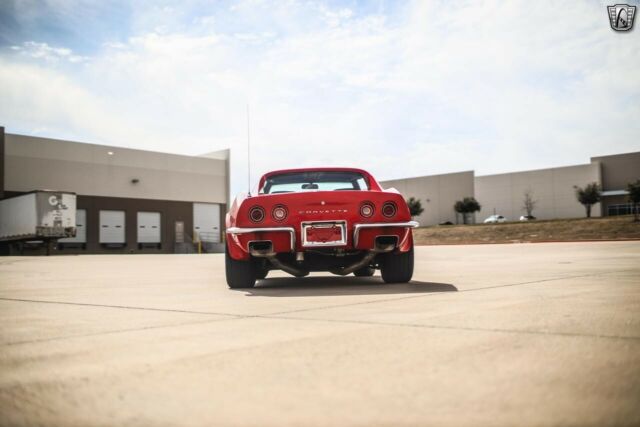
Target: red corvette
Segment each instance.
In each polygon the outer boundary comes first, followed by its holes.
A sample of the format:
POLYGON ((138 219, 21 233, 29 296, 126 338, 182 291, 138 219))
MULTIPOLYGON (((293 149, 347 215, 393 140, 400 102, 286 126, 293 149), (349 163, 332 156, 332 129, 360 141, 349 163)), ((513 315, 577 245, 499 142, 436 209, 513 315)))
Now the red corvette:
POLYGON ((339 275, 371 276, 380 268, 383 281, 390 283, 404 283, 412 279, 414 261, 412 229, 419 224, 412 220, 405 199, 395 190, 383 190, 374 178, 364 170, 349 168, 313 168, 275 171, 262 176, 259 182, 257 194, 237 196, 226 218, 226 279, 230 288, 242 288, 253 287, 257 279, 264 279, 270 270, 278 269, 298 277, 306 276, 312 271, 326 271, 339 275))

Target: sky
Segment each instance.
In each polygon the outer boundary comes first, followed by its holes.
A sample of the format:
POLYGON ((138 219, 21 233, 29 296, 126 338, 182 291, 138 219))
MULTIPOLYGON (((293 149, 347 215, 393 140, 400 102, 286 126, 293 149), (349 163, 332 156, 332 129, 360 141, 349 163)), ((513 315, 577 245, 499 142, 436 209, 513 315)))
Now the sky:
POLYGON ((184 0, 174 1, 1 0, 0 5, 0 123, 7 132, 191 155, 231 148, 231 193, 247 190, 247 105, 250 118, 252 182, 268 170, 309 166, 353 166, 367 169, 380 180, 471 170, 479 175, 584 163, 592 156, 640 150, 640 27, 625 33, 611 30, 604 1, 365 1, 261 0, 217 1, 184 0))

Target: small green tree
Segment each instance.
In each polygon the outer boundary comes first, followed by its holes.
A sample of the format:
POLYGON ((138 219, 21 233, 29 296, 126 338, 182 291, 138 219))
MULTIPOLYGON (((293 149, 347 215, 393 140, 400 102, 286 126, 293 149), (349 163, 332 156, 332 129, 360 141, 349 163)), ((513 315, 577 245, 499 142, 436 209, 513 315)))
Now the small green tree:
POLYGON ((420 200, 413 197, 410 197, 406 202, 408 206, 410 213, 411 217, 415 217, 421 215, 424 210, 422 207, 420 200))
POLYGON ((632 208, 634 213, 634 221, 640 221, 640 179, 633 183, 628 183, 627 189, 629 194, 628 195, 628 201, 632 204, 632 208))
POLYGON ((533 213, 532 215, 534 209, 537 204, 537 200, 534 200, 533 195, 533 191, 530 189, 524 192, 523 206, 522 209, 525 211, 528 218, 533 217, 533 213))
POLYGON ((462 215, 464 225, 467 224, 467 219, 469 214, 479 211, 481 209, 481 205, 478 203, 474 197, 466 197, 461 200, 457 201, 454 205, 454 210, 462 215))
POLYGON ((593 205, 599 202, 601 198, 601 194, 600 187, 597 183, 593 182, 594 183, 587 184, 584 188, 576 187, 576 196, 578 201, 585 207, 587 219, 591 217, 591 209, 593 205))

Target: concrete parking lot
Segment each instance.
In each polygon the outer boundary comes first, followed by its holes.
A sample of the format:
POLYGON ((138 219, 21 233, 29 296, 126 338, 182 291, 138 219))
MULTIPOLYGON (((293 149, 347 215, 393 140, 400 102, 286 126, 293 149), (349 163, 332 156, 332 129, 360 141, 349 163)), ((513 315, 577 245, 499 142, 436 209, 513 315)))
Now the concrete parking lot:
POLYGON ((640 425, 640 242, 611 242, 417 247, 414 282, 402 285, 384 285, 380 279, 316 275, 302 280, 275 273, 253 290, 228 291, 224 279, 224 264, 222 255, 146 255, 26 257, 0 258, 0 421, 2 425, 220 425, 363 426, 436 425, 465 426, 492 425, 640 425))

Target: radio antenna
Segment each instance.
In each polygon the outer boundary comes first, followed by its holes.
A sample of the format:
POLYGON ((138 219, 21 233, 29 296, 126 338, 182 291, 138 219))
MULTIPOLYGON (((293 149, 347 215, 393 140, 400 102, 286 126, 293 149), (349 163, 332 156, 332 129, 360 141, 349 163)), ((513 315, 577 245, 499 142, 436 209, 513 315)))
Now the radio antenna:
POLYGON ((251 196, 251 179, 250 170, 251 162, 250 164, 251 159, 250 154, 250 122, 249 105, 248 102, 246 106, 247 122, 247 165, 248 171, 247 169, 248 175, 248 195, 251 196))

